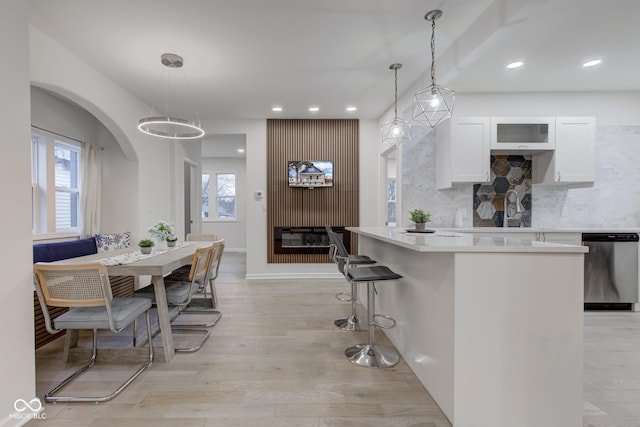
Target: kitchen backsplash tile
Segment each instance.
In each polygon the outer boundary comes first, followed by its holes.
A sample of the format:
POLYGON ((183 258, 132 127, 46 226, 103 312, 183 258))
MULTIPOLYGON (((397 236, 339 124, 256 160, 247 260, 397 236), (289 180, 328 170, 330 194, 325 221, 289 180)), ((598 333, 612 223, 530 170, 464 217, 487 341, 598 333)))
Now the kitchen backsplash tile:
POLYGON ((517 192, 520 213, 516 211, 515 206, 516 200, 512 194, 509 200, 510 217, 509 226, 516 227, 531 227, 532 211, 531 193, 532 189, 532 171, 531 156, 517 155, 492 155, 490 160, 491 172, 491 182, 487 184, 474 184, 473 189, 473 227, 503 227, 505 193, 511 189, 517 192))

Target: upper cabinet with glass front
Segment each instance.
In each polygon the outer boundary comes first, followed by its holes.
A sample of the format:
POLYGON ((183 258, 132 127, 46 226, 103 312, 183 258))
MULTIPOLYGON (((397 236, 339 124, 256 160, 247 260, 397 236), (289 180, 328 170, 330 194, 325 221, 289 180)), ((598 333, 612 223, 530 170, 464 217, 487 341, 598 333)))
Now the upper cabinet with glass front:
POLYGON ((491 150, 528 151, 554 150, 556 145, 555 132, 555 117, 491 117, 491 150))

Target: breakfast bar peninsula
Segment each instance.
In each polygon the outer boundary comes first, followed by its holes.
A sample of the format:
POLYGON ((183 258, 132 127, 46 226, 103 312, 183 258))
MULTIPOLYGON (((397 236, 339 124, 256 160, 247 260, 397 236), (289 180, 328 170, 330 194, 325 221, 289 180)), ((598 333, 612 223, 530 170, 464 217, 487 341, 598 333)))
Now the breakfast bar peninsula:
POLYGON ((455 427, 582 427, 583 389, 583 262, 585 247, 443 231, 416 233, 383 227, 361 227, 347 229, 358 234, 359 251, 403 276, 395 285, 377 285, 377 311, 395 318, 398 326, 386 332, 391 341, 455 427))

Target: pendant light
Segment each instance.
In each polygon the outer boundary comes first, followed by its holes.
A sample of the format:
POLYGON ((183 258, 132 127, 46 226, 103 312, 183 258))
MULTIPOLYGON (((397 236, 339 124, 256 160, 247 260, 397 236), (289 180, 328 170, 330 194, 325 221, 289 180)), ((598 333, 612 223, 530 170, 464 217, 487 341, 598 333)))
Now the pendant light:
POLYGON ((431 85, 415 93, 414 98, 413 113, 413 117, 416 121, 429 126, 432 128, 451 117, 455 100, 455 93, 454 91, 436 84, 435 73, 435 21, 442 16, 442 10, 432 10, 425 15, 425 20, 431 21, 432 25, 431 44, 431 85))
POLYGON ((403 65, 399 63, 393 63, 388 68, 394 71, 395 82, 394 103, 394 116, 393 120, 384 123, 381 128, 382 143, 394 148, 398 146, 401 143, 410 141, 411 137, 411 126, 410 122, 399 118, 397 112, 397 75, 398 71, 403 65))
MULTIPOLYGON (((183 140, 186 139, 196 139, 204 136, 205 132, 199 121, 196 109, 196 114, 197 122, 170 116, 166 110, 164 116, 154 115, 152 114, 148 117, 143 118, 138 121, 138 129, 142 132, 149 135, 163 138, 183 140)), ((161 63, 166 67, 175 69, 182 68, 184 63, 183 58, 178 55, 170 53, 166 53, 161 56, 161 63)), ((166 105, 169 105, 167 100, 166 105)))

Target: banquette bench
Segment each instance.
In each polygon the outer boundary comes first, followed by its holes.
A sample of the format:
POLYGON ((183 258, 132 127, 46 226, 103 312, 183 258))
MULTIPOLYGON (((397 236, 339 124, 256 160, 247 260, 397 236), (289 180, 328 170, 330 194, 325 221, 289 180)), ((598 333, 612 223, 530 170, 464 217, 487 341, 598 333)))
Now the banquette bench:
MULTIPOLYGON (((102 250, 108 250, 109 246, 104 245, 105 236, 114 236, 112 235, 98 235, 91 237, 67 241, 36 244, 33 245, 33 262, 51 262, 98 253, 99 246, 102 250)), ((34 301, 35 345, 36 349, 57 338, 63 335, 63 332, 52 336, 46 329, 43 314, 36 294, 34 290, 34 301)), ((132 296, 134 291, 134 276, 109 276, 113 297, 128 296, 132 296)), ((68 308, 50 307, 49 310, 52 317, 54 318, 68 310, 68 308)), ((129 245, 127 236, 126 242, 118 241, 119 245, 129 245)))

